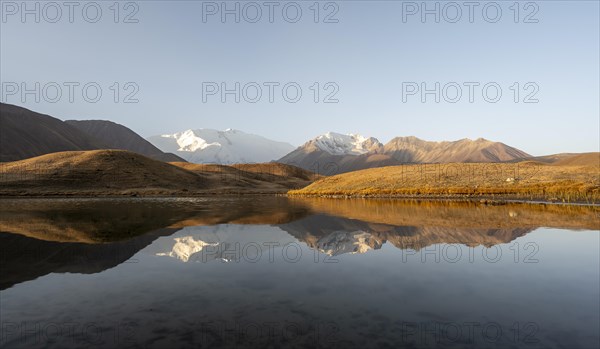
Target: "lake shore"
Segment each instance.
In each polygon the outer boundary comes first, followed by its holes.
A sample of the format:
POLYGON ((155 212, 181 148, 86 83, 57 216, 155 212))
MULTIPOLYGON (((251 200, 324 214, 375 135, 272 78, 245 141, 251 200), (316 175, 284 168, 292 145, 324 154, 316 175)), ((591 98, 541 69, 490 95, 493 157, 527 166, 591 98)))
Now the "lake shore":
POLYGON ((554 199, 536 198, 526 198, 508 195, 489 195, 473 196, 451 195, 408 195, 370 194, 366 195, 354 194, 350 195, 328 194, 287 194, 286 196, 292 197, 311 198, 336 199, 363 199, 386 200, 403 200, 421 202, 463 202, 476 203, 484 205, 528 204, 555 205, 574 205, 581 206, 600 207, 600 202, 572 201, 554 199))
POLYGON ((262 197, 281 197, 296 198, 344 200, 360 199, 390 201, 430 202, 469 203, 493 206, 515 204, 570 206, 600 207, 600 202, 550 200, 542 198, 521 198, 513 196, 485 196, 435 195, 378 195, 374 194, 364 195, 290 195, 284 191, 272 192, 249 191, 241 192, 230 191, 189 193, 185 192, 139 192, 135 191, 127 192, 49 192, 36 192, 0 192, 0 200, 7 199, 38 199, 42 198, 51 199, 146 199, 189 199, 210 198, 262 197))

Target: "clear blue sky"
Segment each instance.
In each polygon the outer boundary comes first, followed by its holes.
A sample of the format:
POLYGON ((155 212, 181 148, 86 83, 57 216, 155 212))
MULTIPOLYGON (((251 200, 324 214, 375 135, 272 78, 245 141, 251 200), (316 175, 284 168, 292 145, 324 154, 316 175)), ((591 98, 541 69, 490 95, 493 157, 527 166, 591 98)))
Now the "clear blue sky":
MULTIPOLYGON (((113 1, 99 2, 103 14, 95 24, 86 22, 95 18, 95 7, 87 6, 87 17, 81 14, 85 1, 75 8, 71 24, 68 7, 61 7, 62 15, 55 24, 56 10, 40 1, 40 24, 32 13, 21 19, 20 2, 2 1, 0 61, 3 102, 15 104, 64 119, 107 119, 124 124, 145 137, 192 128, 234 128, 299 145, 324 131, 351 132, 376 137, 385 143, 395 136, 413 135, 430 140, 450 140, 482 137, 507 143, 535 155, 563 152, 598 151, 600 142, 599 77, 599 3, 595 1, 538 1, 526 8, 521 1, 517 24, 512 1, 499 1, 503 16, 493 24, 496 8, 488 5, 486 18, 481 14, 485 1, 474 8, 473 23, 469 20, 469 8, 461 5, 462 16, 455 24, 456 9, 440 1, 440 24, 429 14, 422 23, 420 12, 410 16, 410 3, 398 1, 339 1, 334 23, 322 23, 336 8, 321 1, 318 22, 314 23, 313 1, 297 1, 303 13, 297 23, 288 23, 295 15, 295 7, 288 5, 288 17, 282 16, 283 1, 274 8, 273 24, 269 19, 269 8, 259 1, 263 16, 255 23, 247 22, 256 16, 256 9, 248 5, 238 24, 230 14, 223 24, 219 13, 210 16, 211 4, 199 1, 139 1, 127 7, 122 1, 116 24, 113 1), (256 103, 236 102, 231 94, 223 104, 219 95, 209 95, 204 103, 202 82, 226 82, 231 89, 235 84, 277 82, 273 103, 269 103, 268 87, 262 85, 262 98, 256 103), (438 104, 430 94, 422 104, 420 94, 408 95, 403 103, 403 82, 425 82, 429 88, 454 82, 462 86, 462 98, 456 103, 445 102, 443 94, 438 104), (34 95, 8 94, 6 90, 24 82, 32 89, 36 81, 48 88, 37 103, 34 95), (489 82, 498 83, 503 93, 497 104, 484 101, 480 87, 489 82), (281 87, 291 81, 302 87, 302 96, 296 104, 282 99, 281 87), (96 104, 83 100, 81 87, 92 81, 102 88, 102 96, 96 104), (136 103, 123 103, 127 81, 137 84, 136 103), (323 90, 327 81, 338 85, 337 103, 321 103, 333 87, 323 90), (522 103, 535 86, 524 87, 529 81, 538 85, 537 103, 522 103), (477 82, 473 103, 469 103, 466 82, 477 82), (320 103, 314 103, 311 85, 320 82, 320 103), (113 82, 120 82, 119 103, 113 102, 113 82), (56 93, 51 81, 61 85, 62 97, 50 104, 56 93), (72 103, 65 82, 77 82, 72 103), (520 82, 519 104, 514 102, 513 82, 520 82), (137 23, 122 23, 131 12, 137 23), (522 23, 532 12, 537 23, 522 23)), ((448 84, 446 98, 454 98, 456 89, 448 84)), ((247 98, 253 98, 256 90, 249 84, 247 98)), ((36 1, 26 3, 33 10, 36 1)), ((493 88, 487 95, 494 97, 493 88)))

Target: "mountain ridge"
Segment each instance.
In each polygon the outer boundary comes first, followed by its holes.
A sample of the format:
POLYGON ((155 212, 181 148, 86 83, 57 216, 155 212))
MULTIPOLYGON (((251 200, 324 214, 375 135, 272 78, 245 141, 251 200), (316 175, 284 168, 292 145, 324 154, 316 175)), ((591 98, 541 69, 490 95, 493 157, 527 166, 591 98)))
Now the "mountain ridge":
MULTIPOLYGON (((465 138, 453 141, 427 141, 412 135, 396 137, 384 144, 374 137, 366 137, 359 134, 344 134, 331 131, 320 135, 295 148, 289 143, 271 140, 265 137, 230 128, 223 131, 208 129, 189 129, 181 132, 144 138, 125 126, 108 120, 63 120, 10 104, 0 103, 1 116, 0 121, 0 162, 15 161, 55 152, 106 149, 120 149, 132 151, 165 162, 186 162, 223 164, 278 162, 296 166, 325 175, 329 175, 371 168, 405 164, 434 163, 507 162, 534 161, 549 164, 565 161, 581 154, 575 153, 564 153, 541 156, 532 156, 521 150, 503 143, 481 138, 473 139, 465 138)), ((578 163, 599 162, 593 155, 579 158, 578 163)))
POLYGON ((70 120, 64 121, 49 115, 40 113, 18 106, 0 102, 0 162, 18 161, 43 155, 67 151, 84 151, 106 149, 118 149, 131 151, 163 162, 180 161, 184 160, 172 154, 164 153, 152 145, 126 126, 107 120, 70 120))
POLYGON ((189 162, 203 164, 219 164, 228 165, 238 163, 258 163, 274 161, 295 149, 291 144, 272 140, 262 136, 248 133, 230 128, 223 131, 212 129, 191 129, 171 134, 165 134, 148 137, 148 141, 163 152, 174 153, 189 162))
POLYGON ((64 122, 97 139, 108 146, 112 149, 119 149, 131 151, 143 155, 147 156, 153 159, 168 162, 185 161, 185 160, 171 153, 167 153, 163 152, 132 130, 125 126, 109 120, 66 120, 64 122))
MULTIPOLYGON (((454 141, 427 141, 414 136, 395 137, 387 143, 383 144, 373 137, 367 137, 351 134, 345 136, 355 139, 363 140, 368 139, 373 140, 365 152, 347 151, 330 151, 319 141, 331 134, 341 135, 333 132, 315 137, 277 161, 294 165, 307 169, 315 170, 322 174, 335 174, 376 167, 390 166, 411 163, 494 162, 502 162, 532 157, 525 152, 502 143, 480 138, 473 140, 466 138, 454 141), (321 171, 325 167, 334 168, 335 173, 325 173, 321 171)), ((353 144, 341 144, 334 142, 338 149, 351 149, 353 144)), ((337 136, 337 141, 343 138, 337 136)))
POLYGON ((106 146, 99 141, 91 138, 76 128, 52 116, 35 112, 28 109, 13 105, 0 103, 0 161, 15 161, 55 152, 66 151, 93 150, 106 146))

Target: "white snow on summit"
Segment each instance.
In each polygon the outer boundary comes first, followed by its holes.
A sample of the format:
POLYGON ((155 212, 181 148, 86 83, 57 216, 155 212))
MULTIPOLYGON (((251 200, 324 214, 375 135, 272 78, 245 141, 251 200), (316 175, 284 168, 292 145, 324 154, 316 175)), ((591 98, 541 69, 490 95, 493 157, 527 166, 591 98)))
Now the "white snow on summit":
POLYGON ((223 164, 267 162, 278 159, 292 151, 295 147, 288 143, 275 141, 256 135, 248 134, 238 130, 230 129, 220 131, 212 129, 192 129, 181 132, 150 137, 146 139, 162 151, 173 153, 192 163, 210 163, 223 164))
POLYGON ((318 148, 333 155, 359 155, 364 154, 382 145, 376 138, 370 137, 366 137, 356 134, 348 134, 346 135, 333 132, 329 132, 315 138, 313 141, 318 148))

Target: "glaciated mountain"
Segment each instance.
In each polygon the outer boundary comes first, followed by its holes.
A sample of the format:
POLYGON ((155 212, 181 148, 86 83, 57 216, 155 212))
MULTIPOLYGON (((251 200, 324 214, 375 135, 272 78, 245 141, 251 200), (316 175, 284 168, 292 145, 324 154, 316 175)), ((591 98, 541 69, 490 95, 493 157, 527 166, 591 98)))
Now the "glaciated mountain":
POLYGON ((464 139, 456 141, 447 141, 437 142, 423 140, 413 136, 407 137, 397 137, 384 145, 374 138, 368 138, 357 135, 343 135, 330 132, 309 141, 289 154, 278 160, 278 162, 294 165, 325 175, 331 175, 370 168, 399 165, 410 163, 497 162, 514 161, 529 158, 529 154, 500 142, 496 142, 480 138, 476 140, 464 139))
POLYGON ((316 172, 320 174, 329 175, 336 174, 349 167, 348 164, 360 157, 365 158, 370 155, 382 153, 384 145, 375 138, 352 134, 345 135, 333 132, 328 132, 309 141, 297 149, 278 160, 279 162, 297 166, 306 169, 316 172))
POLYGON ((161 150, 165 152, 173 153, 192 163, 207 163, 224 164, 269 162, 280 158, 294 149, 291 144, 275 141, 256 135, 245 133, 238 130, 228 129, 224 131, 209 129, 196 129, 170 134, 149 137, 148 141, 161 150))
POLYGON ((366 137, 355 134, 348 134, 346 135, 333 132, 329 132, 319 136, 308 142, 313 144, 319 149, 333 155, 359 155, 371 152, 375 152, 381 149, 383 145, 375 138, 371 137, 366 137))

